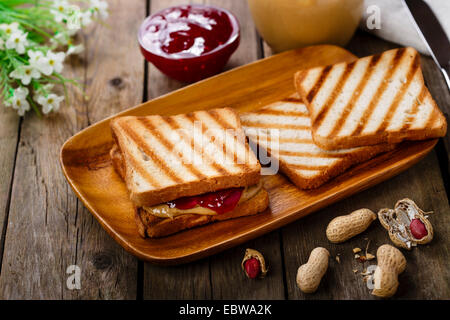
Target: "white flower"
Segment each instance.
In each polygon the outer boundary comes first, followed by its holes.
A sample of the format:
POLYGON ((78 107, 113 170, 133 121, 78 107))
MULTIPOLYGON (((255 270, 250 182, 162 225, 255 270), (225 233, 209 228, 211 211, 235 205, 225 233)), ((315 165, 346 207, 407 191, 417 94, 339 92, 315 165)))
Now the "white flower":
POLYGON ((88 10, 86 11, 81 13, 80 17, 81 21, 81 26, 84 27, 88 26, 92 21, 92 12, 88 10))
POLYGON ((19 24, 18 22, 14 22, 10 24, 0 24, 0 30, 2 30, 9 36, 13 34, 18 32, 22 32, 19 28, 19 24))
POLYGON ((58 96, 55 94, 51 93, 46 96, 42 95, 37 95, 36 100, 41 106, 42 104, 42 110, 44 114, 48 114, 51 110, 56 111, 59 109, 60 103, 64 100, 64 96, 58 96))
POLYGON ((54 0, 52 6, 54 9, 51 10, 52 13, 56 22, 62 22, 67 19, 67 11, 70 5, 67 0, 54 0))
POLYGON ((25 47, 29 45, 28 44, 27 37, 28 33, 22 33, 21 31, 17 31, 10 36, 6 42, 6 48, 9 49, 14 49, 20 54, 26 53, 25 52, 25 47))
POLYGON ((38 70, 45 75, 51 75, 55 71, 59 73, 63 70, 63 62, 65 58, 65 53, 61 52, 55 53, 50 50, 47 53, 45 57, 42 52, 29 50, 28 54, 30 58, 30 65, 38 70))
POLYGON ((67 17, 66 19, 67 29, 70 35, 74 35, 75 34, 81 29, 82 25, 82 16, 83 14, 79 7, 75 5, 72 5, 67 8, 67 17))
POLYGON ((29 60, 30 65, 41 72, 46 75, 50 75, 53 71, 53 68, 49 65, 48 60, 41 51, 37 51, 30 50, 29 49, 27 53, 30 59, 29 60))
POLYGON ((52 69, 58 73, 59 73, 62 71, 63 67, 63 62, 65 58, 65 53, 61 52, 55 53, 50 50, 47 53, 46 57, 48 60, 48 65, 52 67, 52 69))
POLYGON ((83 44, 78 44, 80 45, 69 45, 67 50, 66 55, 78 54, 84 51, 84 47, 83 44))
POLYGON ((37 79, 41 76, 39 71, 33 67, 29 65, 22 65, 10 73, 9 75, 11 78, 20 79, 23 85, 28 85, 31 81, 32 78, 37 79))
POLYGON ((29 93, 28 89, 23 87, 18 87, 20 88, 15 89, 13 95, 9 101, 7 101, 6 105, 8 106, 12 106, 13 108, 17 110, 19 115, 22 116, 26 113, 24 112, 30 110, 30 105, 26 99, 29 93))
POLYGON ((107 8, 108 10, 108 4, 106 1, 100 0, 92 0, 90 1, 91 5, 91 9, 93 10, 94 16, 100 17, 101 19, 105 19, 108 17, 108 13, 107 8))

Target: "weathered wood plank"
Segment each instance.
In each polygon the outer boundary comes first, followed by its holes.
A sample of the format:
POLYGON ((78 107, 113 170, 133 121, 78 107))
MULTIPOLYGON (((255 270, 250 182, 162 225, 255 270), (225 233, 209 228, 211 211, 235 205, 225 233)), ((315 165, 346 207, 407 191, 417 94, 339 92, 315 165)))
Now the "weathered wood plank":
MULTIPOLYGON (((6 227, 10 195, 11 183, 15 160, 19 132, 20 120, 15 111, 10 108, 6 108, 3 104, 0 104, 0 155, 1 153, 0 162, 0 231, 0 255, 2 252, 4 236, 3 231, 6 227)), ((0 256, 0 269, 1 271, 1 264, 2 256, 0 256)))
MULTIPOLYGON (((144 298, 154 299, 159 298, 204 298, 225 299, 229 298, 243 299, 273 297, 284 298, 284 291, 281 267, 275 267, 271 270, 271 274, 265 281, 249 281, 242 272, 240 265, 245 248, 249 246, 258 249, 267 254, 269 261, 276 261, 280 259, 279 233, 273 233, 247 244, 195 263, 175 268, 162 268, 145 264, 144 283, 144 298), (244 281, 246 290, 242 290, 242 286, 229 285, 230 279, 240 279, 244 281), (165 288, 159 291, 158 288, 165 288)), ((257 59, 258 45, 254 27, 245 2, 217 0, 212 1, 191 1, 191 3, 206 3, 229 9, 238 17, 241 25, 241 45, 231 58, 226 67, 228 69, 250 62, 257 59)), ((149 71, 149 97, 154 97, 173 90, 183 85, 164 76, 150 64, 149 71)), ((151 12, 173 5, 186 3, 182 1, 153 1, 151 3, 151 12)))
MULTIPOLYGON (((400 278, 401 285, 395 298, 404 299, 441 299, 450 297, 449 278, 449 270, 445 266, 449 258, 449 231, 447 227, 450 217, 450 211, 446 194, 435 152, 433 152, 413 168, 390 180, 326 208, 288 226, 282 229, 288 295, 288 299, 374 299, 359 273, 375 262, 367 262, 363 264, 354 259, 352 249, 356 247, 364 249, 370 239, 369 252, 375 254, 377 248, 384 243, 392 244, 386 232, 377 221, 364 233, 342 244, 335 245, 328 242, 325 235, 325 230, 329 221, 336 216, 346 214, 363 207, 370 208, 376 212, 382 207, 393 207, 397 200, 408 197, 416 201, 418 205, 426 211, 431 210, 437 212, 431 218, 436 234, 435 238, 431 244, 417 248, 408 253, 403 250, 408 262, 407 270, 400 278), (310 251, 317 246, 323 246, 330 251, 331 256, 329 269, 316 293, 310 295, 304 294, 297 288, 295 280, 298 267, 307 261, 310 251), (340 263, 335 260, 339 253, 340 263)), ((349 50, 360 56, 383 51, 397 46, 367 35, 359 31, 349 46, 349 50)))
POLYGON ((23 121, 13 185, 2 272, 0 278, 0 297, 9 299, 114 298, 136 298, 137 260, 128 254, 112 240, 77 199, 64 179, 58 161, 60 147, 67 138, 89 124, 123 109, 140 103, 142 99, 144 65, 133 36, 145 14, 145 3, 136 0, 131 6, 128 0, 109 1, 110 17, 106 26, 97 25, 82 36, 87 51, 81 59, 71 58, 66 68, 67 76, 76 76, 83 81, 89 98, 88 102, 75 90, 69 91, 70 103, 57 114, 41 120, 33 115, 27 115, 23 121), (66 286, 66 268, 74 263, 81 268, 81 290, 68 290, 66 286))
MULTIPOLYGON (((142 102, 143 93, 144 61, 136 44, 135 35, 139 26, 145 15, 146 5, 145 1, 134 1, 117 0, 109 2, 111 16, 108 21, 106 26, 96 25, 96 29, 91 32, 87 38, 86 62, 88 61, 86 72, 86 93, 89 101, 84 101, 88 112, 87 117, 89 124, 94 123, 106 117, 133 106, 142 102)), ((77 260, 84 271, 86 286, 79 292, 71 291, 67 298, 126 299, 135 299, 137 291, 137 259, 130 255, 111 238, 106 233, 83 205, 79 202, 77 224, 79 229, 76 245, 77 260)))

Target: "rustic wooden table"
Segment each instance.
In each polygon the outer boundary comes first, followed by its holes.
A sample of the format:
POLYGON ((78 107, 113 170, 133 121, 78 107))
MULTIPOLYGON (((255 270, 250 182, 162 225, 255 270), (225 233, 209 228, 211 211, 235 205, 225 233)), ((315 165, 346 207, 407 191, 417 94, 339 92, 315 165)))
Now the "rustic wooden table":
MULTIPOLYGON (((404 253, 408 262, 407 270, 400 277, 401 284, 396 299, 450 299, 450 228, 448 152, 448 137, 440 141, 434 151, 418 164, 396 177, 278 230, 220 254, 186 265, 174 267, 160 267, 139 261, 113 241, 78 200, 63 177, 58 160, 60 147, 67 138, 89 125, 108 116, 181 87, 183 84, 170 80, 144 61, 137 46, 136 32, 141 21, 150 13, 168 6, 188 2, 180 0, 110 0, 110 17, 106 25, 97 25, 80 37, 86 48, 85 54, 67 61, 66 74, 81 80, 88 98, 73 90, 69 92, 70 103, 56 115, 41 120, 31 113, 21 120, 10 109, 0 108, 0 254, 0 298, 7 299, 258 299, 373 299, 359 273, 371 263, 362 264, 353 258, 352 247, 365 248, 370 239, 369 252, 375 253, 378 246, 390 242, 387 233, 375 222, 365 233, 340 246, 327 243, 324 231, 328 222, 334 217, 362 207, 368 207, 375 211, 383 207, 392 207, 397 200, 406 197, 414 199, 422 209, 435 212, 430 218, 435 228, 435 237, 432 243, 404 253), (317 293, 310 295, 302 294, 295 284, 295 276, 299 265, 305 262, 311 250, 317 246, 327 247, 331 254, 330 267, 317 293), (249 281, 239 267, 246 247, 258 249, 264 254, 270 266, 270 272, 265 280, 249 281), (69 290, 66 285, 68 265, 81 267, 81 290, 69 290), (340 264, 334 259, 339 254, 340 264)), ((241 24, 241 45, 228 64, 229 69, 272 54, 257 34, 245 1, 241 0, 196 1, 210 3, 229 9, 236 14, 241 24)), ((442 110, 450 112, 450 96, 439 71, 430 58, 422 57, 422 65, 427 84, 442 110)), ((347 49, 359 56, 375 53, 397 46, 358 31, 347 49)))

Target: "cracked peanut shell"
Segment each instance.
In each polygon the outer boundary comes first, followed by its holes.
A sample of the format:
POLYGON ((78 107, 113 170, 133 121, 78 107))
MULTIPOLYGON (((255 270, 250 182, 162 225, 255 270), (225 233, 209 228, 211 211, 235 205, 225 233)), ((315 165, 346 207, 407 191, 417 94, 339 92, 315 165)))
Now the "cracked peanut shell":
POLYGON ((381 209, 378 213, 378 218, 382 226, 389 232, 389 236, 392 242, 397 246, 409 250, 418 244, 426 244, 433 240, 433 227, 426 217, 426 213, 418 207, 413 200, 406 198, 398 201, 395 205, 394 209, 387 209, 389 208, 381 209), (414 219, 418 219, 423 225, 427 233, 419 239, 415 237, 411 231, 411 224, 414 219))
POLYGON ((386 298, 393 296, 396 292, 399 285, 398 279, 398 275, 404 271, 406 267, 406 260, 403 254, 396 248, 390 245, 386 244, 379 247, 377 251, 377 261, 378 263, 373 276, 374 284, 374 288, 371 294, 379 297, 386 298))
POLYGON ((247 248, 245 252, 243 260, 242 259, 241 265, 242 269, 247 276, 248 278, 248 276, 245 270, 245 262, 251 258, 255 258, 259 261, 261 270, 260 271, 259 278, 264 278, 266 275, 268 271, 268 267, 266 265, 265 260, 262 254, 258 251, 253 249, 247 248))

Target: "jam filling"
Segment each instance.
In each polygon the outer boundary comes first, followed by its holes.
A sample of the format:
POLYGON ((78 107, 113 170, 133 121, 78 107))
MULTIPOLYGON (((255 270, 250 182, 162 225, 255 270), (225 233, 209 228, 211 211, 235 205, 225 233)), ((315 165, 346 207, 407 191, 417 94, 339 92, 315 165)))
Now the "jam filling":
POLYGON ((231 188, 222 190, 208 193, 196 196, 186 197, 180 198, 166 203, 171 208, 177 208, 183 210, 191 209, 198 205, 199 206, 210 209, 214 211, 218 214, 226 213, 231 211, 235 208, 239 201, 245 188, 231 188))
POLYGON ((143 39, 145 45, 150 51, 174 55, 181 58, 199 56, 212 50, 226 43, 229 39, 233 31, 233 27, 227 14, 212 7, 198 7, 186 5, 177 7, 169 8, 157 14, 151 19, 146 27, 143 39))

